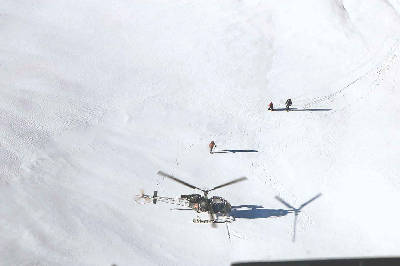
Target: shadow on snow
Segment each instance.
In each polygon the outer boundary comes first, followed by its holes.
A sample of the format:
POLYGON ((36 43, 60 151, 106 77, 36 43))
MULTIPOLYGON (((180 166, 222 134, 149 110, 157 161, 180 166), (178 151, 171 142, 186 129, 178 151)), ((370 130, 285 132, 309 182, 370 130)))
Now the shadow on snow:
MULTIPOLYGON (((333 109, 304 109, 290 108, 289 111, 298 111, 296 112, 303 111, 307 111, 311 112, 318 111, 330 111, 333 109)), ((286 111, 286 108, 274 108, 273 112, 278 111, 286 111)))
POLYGON ((288 208, 287 210, 281 209, 264 209, 263 206, 255 205, 246 205, 232 206, 230 215, 235 219, 241 219, 239 218, 248 219, 254 219, 276 217, 280 217, 285 216, 290 213, 294 213, 293 235, 292 240, 294 243, 296 238, 296 233, 297 219, 299 214, 303 208, 315 200, 322 196, 322 193, 320 193, 315 196, 306 202, 301 205, 297 208, 296 208, 280 197, 278 195, 274 198, 280 202, 288 208))
POLYGON ((263 206, 251 205, 242 205, 238 206, 232 206, 232 209, 230 215, 235 219, 257 219, 261 218, 280 217, 285 216, 290 213, 291 213, 295 212, 293 210, 275 209, 264 209, 263 206))
POLYGON ((223 150, 219 151, 212 152, 214 153, 226 153, 230 152, 231 153, 239 153, 254 152, 259 152, 256 150, 223 150))

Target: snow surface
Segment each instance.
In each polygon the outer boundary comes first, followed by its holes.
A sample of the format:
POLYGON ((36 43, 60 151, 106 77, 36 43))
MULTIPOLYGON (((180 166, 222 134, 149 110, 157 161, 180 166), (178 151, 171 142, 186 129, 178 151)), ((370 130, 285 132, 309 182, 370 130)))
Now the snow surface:
POLYGON ((226 265, 240 261, 391 256, 400 256, 400 138, 400 79, 400 0, 238 0, 234 1, 72 0, 2 0, 0 7, 0 159, 0 265, 226 265), (172 197, 196 192, 156 174, 160 169, 196 186, 210 188, 245 175, 250 180, 217 190, 212 194, 224 197, 235 206, 243 206, 234 210, 235 221, 214 229, 209 225, 191 223, 196 213, 192 211, 171 211, 174 205, 161 204, 137 205, 133 198, 142 188, 149 194, 158 189, 160 195, 172 197), (283 108, 287 98, 293 98, 293 112, 268 112, 267 105, 272 100, 277 108, 283 108), (276 195, 295 208, 321 194, 302 209, 295 224, 293 211, 276 199, 276 195), (216 141, 217 150, 240 150, 236 152, 208 154, 208 142, 216 141))

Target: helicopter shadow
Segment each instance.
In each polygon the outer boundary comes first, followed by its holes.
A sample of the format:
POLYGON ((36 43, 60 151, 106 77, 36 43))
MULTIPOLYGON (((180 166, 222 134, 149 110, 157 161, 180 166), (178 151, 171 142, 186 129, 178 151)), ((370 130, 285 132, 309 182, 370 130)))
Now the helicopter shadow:
POLYGON ((296 236, 296 229, 298 216, 302 209, 309 204, 317 199, 323 195, 320 193, 315 196, 306 202, 302 204, 299 208, 296 208, 280 197, 276 195, 275 199, 281 203, 289 209, 264 209, 263 206, 257 205, 244 205, 232 206, 230 215, 235 219, 239 218, 250 219, 266 218, 275 217, 280 217, 285 216, 290 213, 293 213, 294 215, 293 234, 292 241, 295 242, 296 236))
POLYGON ((219 151, 212 152, 215 153, 242 153, 255 152, 259 152, 256 150, 223 150, 219 151))
POLYGON ((266 209, 262 207, 264 206, 254 205, 240 205, 238 206, 232 206, 231 215, 234 219, 252 219, 269 218, 286 216, 287 214, 295 212, 293 210, 275 209, 266 209))

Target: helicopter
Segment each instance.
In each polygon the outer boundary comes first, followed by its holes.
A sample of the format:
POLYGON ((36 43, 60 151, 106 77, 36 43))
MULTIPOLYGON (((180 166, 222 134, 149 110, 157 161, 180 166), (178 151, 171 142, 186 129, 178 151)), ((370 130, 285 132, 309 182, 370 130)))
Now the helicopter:
POLYGON ((153 196, 147 195, 142 191, 140 195, 135 195, 135 201, 140 204, 144 204, 152 202, 155 204, 159 201, 182 206, 188 208, 197 212, 197 218, 192 220, 195 223, 211 223, 212 227, 216 227, 215 223, 228 222, 233 218, 230 215, 232 207, 230 203, 224 198, 217 196, 208 197, 209 192, 233 184, 249 179, 246 177, 242 177, 223 184, 210 189, 201 189, 164 172, 160 171, 157 174, 168 178, 188 187, 202 191, 204 195, 195 194, 182 195, 176 198, 164 197, 158 196, 158 192, 155 190, 153 196), (209 219, 201 219, 198 213, 209 213, 209 219))

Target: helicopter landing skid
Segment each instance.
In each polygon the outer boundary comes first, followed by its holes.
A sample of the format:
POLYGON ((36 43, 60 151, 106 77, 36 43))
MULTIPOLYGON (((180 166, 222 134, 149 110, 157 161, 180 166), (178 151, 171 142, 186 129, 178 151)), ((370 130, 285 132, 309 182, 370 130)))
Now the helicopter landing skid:
POLYGON ((195 223, 204 223, 209 224, 207 223, 212 223, 215 221, 213 220, 205 220, 197 218, 195 219, 193 219, 192 222, 195 223))
POLYGON ((199 217, 192 220, 193 223, 229 223, 235 220, 234 219, 233 217, 220 217, 216 219, 211 220, 207 219, 200 219, 199 217))

